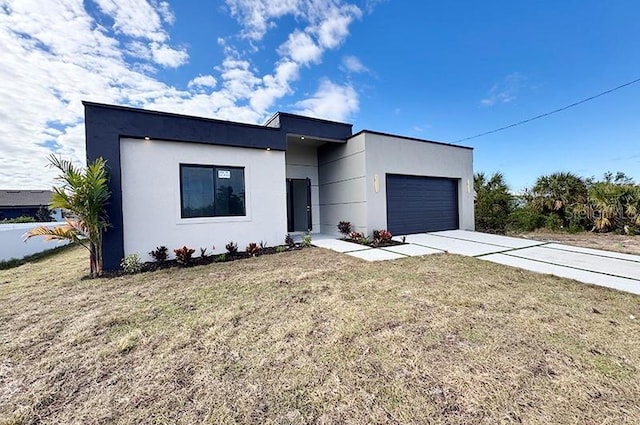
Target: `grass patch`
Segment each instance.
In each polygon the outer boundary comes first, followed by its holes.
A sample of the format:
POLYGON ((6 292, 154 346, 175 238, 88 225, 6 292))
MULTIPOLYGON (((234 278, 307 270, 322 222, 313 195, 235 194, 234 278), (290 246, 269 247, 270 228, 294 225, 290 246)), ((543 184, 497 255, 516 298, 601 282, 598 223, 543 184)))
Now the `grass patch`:
POLYGON ((640 317, 639 297, 506 267, 468 257, 444 255, 371 263, 317 248, 184 269, 170 269, 109 279, 82 280, 88 264, 84 251, 74 247, 0 273, 0 424, 11 423, 329 423, 531 423, 640 423, 640 323, 629 316, 640 317))
POLYGON ((13 258, 8 260, 0 261, 0 270, 5 270, 17 267, 30 262, 34 262, 48 258, 57 254, 67 249, 72 248, 71 244, 57 247, 38 253, 18 259, 13 258))

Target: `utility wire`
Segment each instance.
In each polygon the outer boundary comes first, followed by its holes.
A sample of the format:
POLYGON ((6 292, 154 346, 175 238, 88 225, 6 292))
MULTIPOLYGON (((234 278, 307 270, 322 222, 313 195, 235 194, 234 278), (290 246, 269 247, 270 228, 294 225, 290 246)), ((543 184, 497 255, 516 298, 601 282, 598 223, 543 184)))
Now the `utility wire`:
POLYGON ((465 138, 455 141, 454 143, 463 142, 498 132, 534 121, 541 118, 546 117, 579 105, 618 90, 636 83, 640 82, 640 78, 634 80, 587 98, 574 103, 552 111, 527 119, 513 124, 465 138))

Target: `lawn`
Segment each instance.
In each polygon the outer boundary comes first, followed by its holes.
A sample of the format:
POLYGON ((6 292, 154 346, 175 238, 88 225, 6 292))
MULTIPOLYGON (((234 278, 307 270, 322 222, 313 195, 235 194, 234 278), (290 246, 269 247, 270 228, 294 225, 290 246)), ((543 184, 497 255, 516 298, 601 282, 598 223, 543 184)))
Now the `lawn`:
POLYGON ((522 423, 533 424, 640 424, 640 297, 549 276, 540 275, 466 257, 444 255, 371 263, 317 248, 186 269, 172 269, 110 279, 82 280, 89 263, 83 251, 74 248, 0 273, 0 424, 210 423, 333 424, 426 424, 522 423))

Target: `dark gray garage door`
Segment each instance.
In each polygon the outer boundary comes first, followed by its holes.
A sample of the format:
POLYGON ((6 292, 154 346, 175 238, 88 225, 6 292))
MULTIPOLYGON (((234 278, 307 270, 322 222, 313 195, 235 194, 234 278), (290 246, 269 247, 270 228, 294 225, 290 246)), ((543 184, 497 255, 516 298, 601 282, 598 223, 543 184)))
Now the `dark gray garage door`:
POLYGON ((455 179, 387 174, 386 179, 387 211, 388 230, 395 235, 458 229, 458 181, 455 179))

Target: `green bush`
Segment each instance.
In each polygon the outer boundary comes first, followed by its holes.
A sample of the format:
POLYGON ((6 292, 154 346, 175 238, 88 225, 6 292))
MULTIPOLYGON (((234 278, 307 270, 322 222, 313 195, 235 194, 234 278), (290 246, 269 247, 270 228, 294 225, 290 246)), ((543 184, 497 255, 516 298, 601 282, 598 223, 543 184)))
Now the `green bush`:
POLYGON ((120 265, 124 272, 128 274, 134 274, 140 272, 142 268, 142 265, 139 256, 135 254, 128 255, 122 260, 120 265))
POLYGON ((544 227, 549 230, 555 231, 559 230, 564 227, 563 226, 564 222, 562 218, 558 214, 554 213, 549 213, 544 219, 544 227))
POLYGON ((0 222, 2 223, 9 224, 30 223, 36 222, 35 218, 31 216, 21 216, 16 218, 10 219, 5 219, 0 222))
POLYGON ((509 219, 509 216, 514 206, 514 198, 511 194, 502 174, 500 173, 495 173, 488 178, 484 173, 478 173, 474 175, 474 188, 476 193, 475 206, 475 224, 476 230, 491 233, 505 233, 509 219))
POLYGON ((508 221, 510 230, 530 232, 542 227, 544 223, 544 217, 540 212, 528 205, 524 205, 515 209, 510 213, 508 221))

